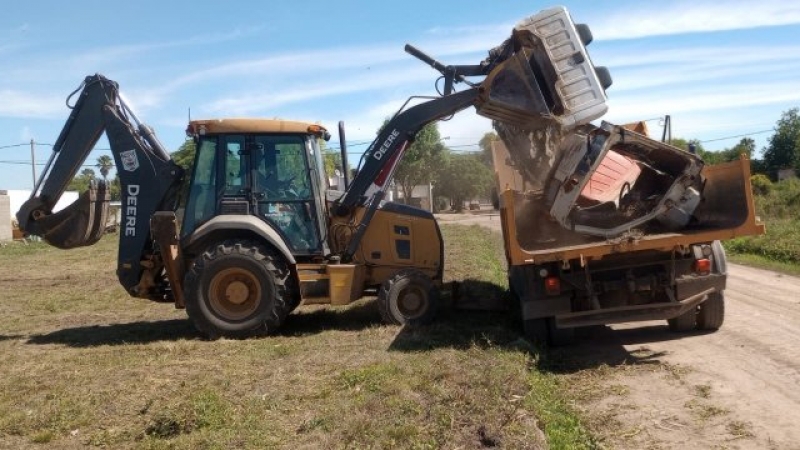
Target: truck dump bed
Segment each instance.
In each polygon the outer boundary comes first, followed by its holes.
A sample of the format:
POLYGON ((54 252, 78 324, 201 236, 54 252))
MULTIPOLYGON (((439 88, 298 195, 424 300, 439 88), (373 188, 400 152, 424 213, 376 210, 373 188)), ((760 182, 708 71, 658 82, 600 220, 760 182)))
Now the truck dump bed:
MULTIPOLYGON (((734 162, 701 167, 702 195, 688 224, 677 230, 665 230, 647 223, 613 236, 597 236, 579 232, 565 227, 552 217, 542 180, 531 180, 515 166, 514 159, 502 141, 494 141, 493 148, 495 174, 500 197, 500 206, 506 254, 510 265, 518 265, 575 259, 598 259, 610 254, 644 250, 659 250, 668 251, 695 243, 729 239, 739 236, 763 234, 764 226, 756 219, 750 181, 749 159, 743 158, 734 162)), ((610 151, 600 162, 583 186, 577 204, 594 205, 601 208, 598 217, 609 216, 622 202, 608 200, 621 195, 608 196, 621 184, 635 185, 635 180, 639 175, 641 165, 632 160, 628 165, 624 156, 610 151), (604 215, 602 208, 608 208, 608 213, 604 215)), ((651 166, 659 161, 650 161, 651 166)))

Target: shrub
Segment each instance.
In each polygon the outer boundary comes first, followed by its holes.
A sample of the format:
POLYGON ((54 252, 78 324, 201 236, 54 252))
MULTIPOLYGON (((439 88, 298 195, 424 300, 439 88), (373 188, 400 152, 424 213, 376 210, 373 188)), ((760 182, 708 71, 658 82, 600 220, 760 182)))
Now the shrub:
POLYGON ((759 195, 768 195, 771 191, 773 187, 773 183, 771 181, 766 175, 762 174, 758 174, 751 176, 751 183, 754 194, 759 195))

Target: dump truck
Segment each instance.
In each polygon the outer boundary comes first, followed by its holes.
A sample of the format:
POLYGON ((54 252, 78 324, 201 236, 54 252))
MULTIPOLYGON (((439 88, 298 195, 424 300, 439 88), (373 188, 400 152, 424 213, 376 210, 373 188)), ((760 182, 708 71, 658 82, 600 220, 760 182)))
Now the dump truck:
POLYGON ((727 278, 726 257, 721 240, 764 233, 764 227, 755 216, 748 159, 707 166, 698 155, 648 137, 645 122, 619 126, 604 122, 599 126, 585 125, 562 137, 545 129, 528 130, 495 123, 501 139, 493 143, 493 156, 510 290, 520 310, 525 334, 538 342, 555 345, 569 343, 578 327, 650 320, 667 320, 671 331, 717 330, 724 322, 724 293, 727 278))

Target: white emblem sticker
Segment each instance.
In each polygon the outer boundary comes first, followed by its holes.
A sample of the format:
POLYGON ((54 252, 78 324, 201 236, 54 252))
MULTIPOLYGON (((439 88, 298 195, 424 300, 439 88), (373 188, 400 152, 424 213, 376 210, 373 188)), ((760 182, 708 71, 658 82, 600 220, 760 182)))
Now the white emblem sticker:
POLYGON ((125 170, 131 172, 136 171, 139 167, 139 163, 135 148, 130 150, 121 152, 120 155, 124 171, 125 170))

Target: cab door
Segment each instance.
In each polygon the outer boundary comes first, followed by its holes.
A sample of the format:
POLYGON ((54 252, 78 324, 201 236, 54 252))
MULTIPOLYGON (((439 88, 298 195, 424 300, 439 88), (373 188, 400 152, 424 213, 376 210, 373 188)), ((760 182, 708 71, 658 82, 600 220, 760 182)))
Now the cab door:
POLYGON ((309 164, 306 143, 306 136, 302 135, 253 135, 252 156, 253 164, 251 174, 253 195, 255 199, 255 213, 281 233, 285 241, 295 255, 321 255, 323 251, 317 208, 314 202, 316 187, 312 180, 313 171, 309 164))

